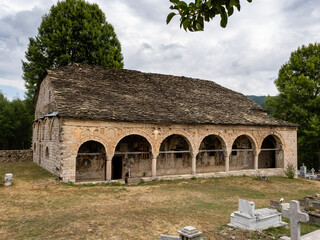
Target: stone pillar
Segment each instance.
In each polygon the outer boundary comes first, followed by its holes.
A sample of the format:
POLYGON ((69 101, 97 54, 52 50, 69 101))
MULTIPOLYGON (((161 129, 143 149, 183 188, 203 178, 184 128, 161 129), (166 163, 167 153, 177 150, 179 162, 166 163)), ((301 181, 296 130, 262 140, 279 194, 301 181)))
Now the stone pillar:
POLYGON ((107 154, 107 158, 106 171, 106 181, 111 181, 112 173, 111 174, 112 166, 112 159, 114 155, 115 154, 107 154))
POLYGON ((157 156, 160 154, 158 153, 152 153, 152 178, 156 178, 157 174, 157 156))
POLYGON ((228 172, 229 172, 229 168, 230 156, 231 151, 225 151, 225 171, 228 172))
POLYGON ((258 170, 258 158, 259 154, 256 154, 256 151, 254 154, 254 169, 257 170, 258 170))
POLYGON ((193 152, 191 153, 192 161, 192 175, 195 175, 196 173, 196 157, 198 153, 199 152, 193 152))

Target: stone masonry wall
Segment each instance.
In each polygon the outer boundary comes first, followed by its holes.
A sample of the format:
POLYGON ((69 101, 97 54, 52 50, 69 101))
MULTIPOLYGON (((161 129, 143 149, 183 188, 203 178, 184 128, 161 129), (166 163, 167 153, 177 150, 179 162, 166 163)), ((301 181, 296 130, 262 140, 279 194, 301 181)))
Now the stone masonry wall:
POLYGON ((55 109, 55 102, 54 98, 55 98, 54 94, 54 90, 48 77, 46 77, 42 82, 41 84, 40 91, 38 95, 37 102, 35 108, 35 119, 37 119, 44 115, 45 114, 47 114, 51 112, 55 109))
POLYGON ((25 162, 32 161, 33 159, 33 151, 31 150, 0 150, 0 162, 25 162))
POLYGON ((60 170, 62 162, 61 162, 60 139, 60 122, 61 120, 57 117, 46 117, 44 120, 40 119, 34 123, 33 128, 33 143, 32 147, 34 151, 33 154, 33 161, 44 168, 53 173, 59 175, 60 170))
POLYGON ((281 141, 283 156, 282 162, 277 165, 274 171, 278 173, 290 163, 297 168, 297 129, 292 127, 247 126, 198 125, 159 124, 126 123, 124 122, 115 122, 93 121, 64 119, 61 123, 61 168, 58 174, 66 181, 75 181, 76 158, 79 147, 85 142, 90 140, 100 142, 106 148, 107 166, 106 175, 110 180, 111 172, 111 160, 114 154, 117 143, 124 137, 132 134, 136 134, 145 137, 151 145, 152 155, 152 162, 153 176, 156 175, 157 158, 159 154, 160 145, 165 138, 173 134, 178 134, 184 137, 188 141, 190 153, 194 162, 191 174, 196 174, 196 157, 198 154, 200 144, 205 137, 212 134, 218 136, 222 139, 224 148, 223 149, 226 161, 225 168, 225 172, 230 173, 229 175, 233 175, 238 174, 234 171, 229 171, 229 162, 233 143, 238 136, 245 135, 252 141, 253 154, 256 163, 253 170, 258 170, 258 157, 263 140, 269 135, 273 135, 281 141))

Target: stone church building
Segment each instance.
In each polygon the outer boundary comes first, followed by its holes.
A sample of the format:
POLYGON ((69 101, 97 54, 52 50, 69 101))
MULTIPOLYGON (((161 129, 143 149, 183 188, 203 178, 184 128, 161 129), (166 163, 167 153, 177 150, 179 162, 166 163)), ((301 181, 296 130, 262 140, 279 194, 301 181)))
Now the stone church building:
POLYGON ((167 75, 148 73, 130 70, 116 69, 78 64, 72 64, 68 66, 53 70, 48 70, 46 75, 38 85, 35 106, 35 119, 33 127, 33 158, 36 163, 60 177, 64 181, 69 182, 125 181, 149 181, 157 179, 170 179, 198 177, 208 177, 242 175, 283 175, 285 167, 290 163, 296 168, 297 160, 297 125, 268 116, 264 109, 245 96, 210 81, 167 75))

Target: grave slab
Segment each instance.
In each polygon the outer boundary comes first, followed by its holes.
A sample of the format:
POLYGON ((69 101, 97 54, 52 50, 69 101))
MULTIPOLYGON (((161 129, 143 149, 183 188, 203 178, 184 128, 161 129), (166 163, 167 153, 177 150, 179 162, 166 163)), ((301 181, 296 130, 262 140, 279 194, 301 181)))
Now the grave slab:
POLYGON ((276 209, 272 209, 266 208, 256 210, 255 207, 254 202, 250 202, 245 200, 239 199, 239 210, 231 214, 231 221, 228 225, 230 226, 248 230, 259 230, 266 229, 271 227, 275 227, 284 226, 288 224, 281 221, 281 214, 276 209))

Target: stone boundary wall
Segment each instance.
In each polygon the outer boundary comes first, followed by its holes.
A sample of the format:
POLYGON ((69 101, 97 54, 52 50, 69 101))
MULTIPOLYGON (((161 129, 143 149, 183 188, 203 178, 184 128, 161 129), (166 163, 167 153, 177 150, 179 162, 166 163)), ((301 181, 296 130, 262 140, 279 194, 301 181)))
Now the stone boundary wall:
POLYGON ((0 150, 0 162, 24 162, 33 161, 33 152, 30 148, 29 150, 0 150))

